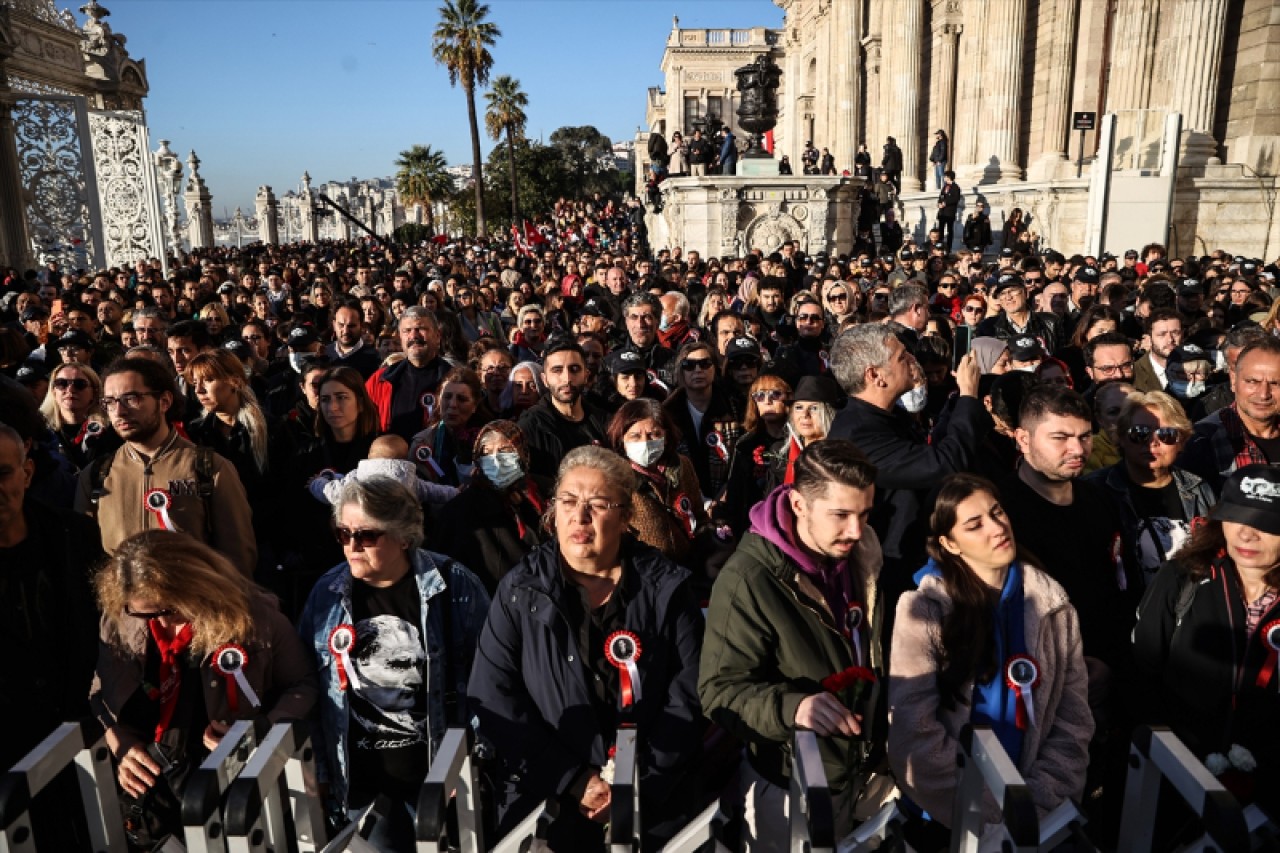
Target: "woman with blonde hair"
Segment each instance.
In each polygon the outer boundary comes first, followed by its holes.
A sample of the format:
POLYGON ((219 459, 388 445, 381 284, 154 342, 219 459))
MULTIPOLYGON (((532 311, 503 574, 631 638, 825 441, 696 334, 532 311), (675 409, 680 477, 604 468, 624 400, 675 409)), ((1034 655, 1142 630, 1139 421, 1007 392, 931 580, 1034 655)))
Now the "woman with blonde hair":
POLYGON ((99 456, 114 452, 121 444, 100 407, 102 392, 102 382, 96 371, 87 365, 76 363, 66 363, 55 368, 50 378, 48 391, 40 407, 40 411, 49 427, 54 432, 60 452, 77 468, 82 469, 99 456))
POLYGON ((196 318, 204 323, 208 330, 212 342, 217 345, 223 342, 225 333, 232 323, 225 308, 220 303, 209 303, 200 309, 196 318))
POLYGON ((188 771, 198 766, 236 720, 265 716, 271 723, 306 718, 319 695, 313 663, 274 598, 253 585, 222 555, 184 533, 153 529, 126 539, 94 580, 102 617, 100 635, 101 651, 90 694, 92 711, 106 731, 106 741, 115 760, 126 812, 139 816, 126 827, 132 843, 149 849, 171 834, 181 834, 180 804, 188 771), (155 754, 162 754, 167 766, 162 767, 155 754))

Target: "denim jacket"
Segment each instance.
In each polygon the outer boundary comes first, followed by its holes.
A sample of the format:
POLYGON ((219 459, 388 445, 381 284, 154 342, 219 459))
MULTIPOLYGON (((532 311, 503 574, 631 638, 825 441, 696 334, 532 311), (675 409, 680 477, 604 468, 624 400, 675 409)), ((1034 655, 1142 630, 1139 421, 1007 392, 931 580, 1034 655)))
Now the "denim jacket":
MULTIPOLYGON (((465 708, 467 683, 478 641, 491 601, 481 582, 467 568, 445 556, 417 548, 412 554, 412 570, 416 577, 421 603, 421 632, 426 641, 428 664, 424 679, 428 695, 428 736, 433 757, 447 727, 445 704, 445 625, 443 608, 429 606, 438 594, 452 588, 452 667, 459 710, 465 708)), ((329 635, 338 624, 354 624, 351 609, 351 576, 349 564, 345 562, 326 572, 312 589, 297 628, 305 646, 314 655, 322 689, 316 712, 318 723, 316 753, 318 781, 328 784, 330 804, 346 808, 349 778, 349 706, 347 693, 340 688, 335 656, 329 650, 329 635)))

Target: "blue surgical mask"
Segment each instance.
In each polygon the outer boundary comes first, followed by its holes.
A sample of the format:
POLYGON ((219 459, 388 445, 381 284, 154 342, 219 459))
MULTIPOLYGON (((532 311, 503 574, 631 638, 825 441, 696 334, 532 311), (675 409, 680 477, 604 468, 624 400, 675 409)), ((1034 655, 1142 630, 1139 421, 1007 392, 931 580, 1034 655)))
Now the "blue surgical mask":
POLYGON ((665 314, 660 319, 659 324, 659 328, 661 331, 665 331, 669 330, 671 326, 671 322, 665 314))
POLYGON ((914 414, 921 412, 925 407, 927 403, 928 391, 927 385, 921 385, 913 388, 902 395, 897 401, 897 405, 909 413, 914 414))
POLYGON ((504 489, 522 479, 525 473, 520 461, 519 455, 514 452, 508 451, 479 457, 476 462, 480 470, 486 478, 498 489, 504 489))
POLYGON ((1191 380, 1187 381, 1177 380, 1170 380, 1168 384, 1168 391, 1176 397, 1187 399, 1195 399, 1204 394, 1206 390, 1206 383, 1202 380, 1191 380))

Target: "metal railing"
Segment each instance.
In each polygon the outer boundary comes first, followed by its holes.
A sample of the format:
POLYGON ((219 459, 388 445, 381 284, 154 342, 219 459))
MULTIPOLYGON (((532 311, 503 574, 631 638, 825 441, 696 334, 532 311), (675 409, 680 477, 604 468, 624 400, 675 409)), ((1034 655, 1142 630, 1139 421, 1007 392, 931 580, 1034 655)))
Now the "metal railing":
POLYGON ((117 790, 110 754, 97 721, 92 719, 77 723, 63 723, 0 778, 0 853, 33 853, 38 849, 30 815, 31 801, 50 785, 66 768, 74 763, 92 850, 98 853, 125 849, 126 843, 117 790))
POLYGON ((238 776, 230 785, 226 796, 225 817, 228 850, 232 853, 257 853, 268 850, 296 853, 314 853, 322 848, 327 834, 324 814, 316 782, 314 757, 307 724, 301 720, 274 725, 250 757, 238 776))
POLYGON ((218 746, 189 777, 184 791, 181 812, 187 853, 225 853, 227 846, 225 827, 223 821, 223 799, 228 788, 247 764, 252 754, 271 727, 265 718, 260 717, 253 720, 236 721, 223 737, 218 746))
POLYGON ((834 804, 831 792, 822 763, 816 734, 810 731, 797 731, 795 735, 790 790, 790 815, 791 849, 819 853, 834 851, 836 842, 834 804))
POLYGON ((451 728, 445 734, 420 792, 416 818, 417 850, 421 853, 443 853, 455 846, 463 853, 483 853, 485 846, 478 774, 472 754, 473 743, 469 729, 451 728), (456 797, 458 838, 450 839, 448 818, 450 801, 456 797))

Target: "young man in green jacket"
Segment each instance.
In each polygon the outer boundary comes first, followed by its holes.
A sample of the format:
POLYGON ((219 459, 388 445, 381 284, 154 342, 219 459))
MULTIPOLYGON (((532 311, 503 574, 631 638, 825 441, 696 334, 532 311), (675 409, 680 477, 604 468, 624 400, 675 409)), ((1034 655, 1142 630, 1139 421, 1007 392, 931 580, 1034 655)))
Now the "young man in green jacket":
POLYGON ((832 440, 809 444, 794 463, 794 484, 779 487, 750 511, 751 528, 717 579, 712 593, 700 666, 699 695, 705 712, 717 723, 743 740, 749 749, 742 771, 747 851, 787 851, 790 825, 786 817, 792 746, 796 729, 816 732, 829 784, 836 798, 836 827, 841 836, 852 830, 853 807, 874 759, 883 755, 883 735, 871 732, 878 695, 876 684, 884 669, 880 646, 882 610, 878 586, 882 557, 878 539, 866 521, 874 499, 875 469, 850 441, 832 440))

